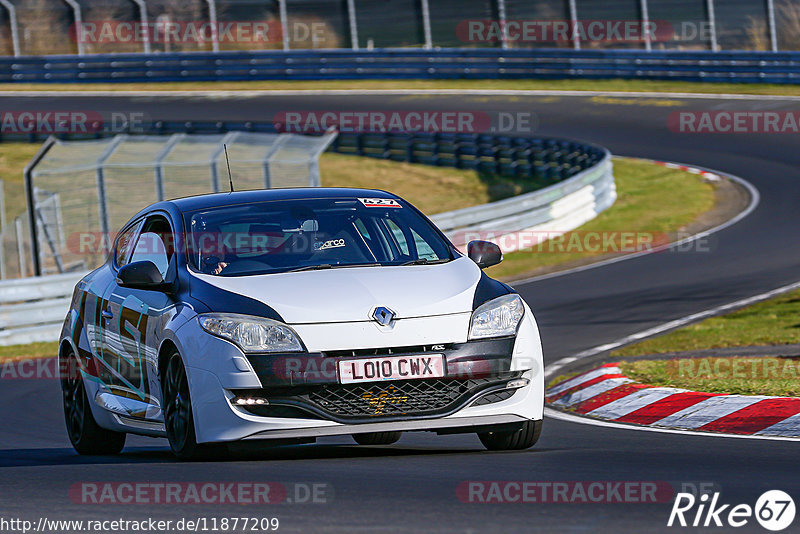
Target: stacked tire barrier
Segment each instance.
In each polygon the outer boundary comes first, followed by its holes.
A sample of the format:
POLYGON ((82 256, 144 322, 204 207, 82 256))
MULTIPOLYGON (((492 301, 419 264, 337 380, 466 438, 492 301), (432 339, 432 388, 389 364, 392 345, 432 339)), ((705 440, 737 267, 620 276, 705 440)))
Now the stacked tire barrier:
POLYGON ((800 83, 800 72, 797 67, 800 57, 799 52, 595 50, 516 48, 439 48, 435 49, 398 48, 394 49, 359 50, 330 49, 319 50, 164 53, 156 54, 114 54, 11 57, 0 58, 0 83, 90 83, 208 81, 371 79, 548 79, 567 78, 590 79, 611 78, 760 83, 800 83))

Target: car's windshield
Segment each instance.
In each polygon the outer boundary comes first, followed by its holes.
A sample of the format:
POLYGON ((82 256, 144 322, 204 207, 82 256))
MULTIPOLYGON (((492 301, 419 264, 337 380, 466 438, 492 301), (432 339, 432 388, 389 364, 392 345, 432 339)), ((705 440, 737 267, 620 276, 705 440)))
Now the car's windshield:
POLYGON ((187 213, 185 222, 189 232, 188 261, 190 268, 207 274, 234 276, 365 265, 403 265, 445 262, 453 259, 450 245, 427 220, 402 201, 390 199, 348 198, 326 198, 322 199, 283 200, 226 206, 187 213))

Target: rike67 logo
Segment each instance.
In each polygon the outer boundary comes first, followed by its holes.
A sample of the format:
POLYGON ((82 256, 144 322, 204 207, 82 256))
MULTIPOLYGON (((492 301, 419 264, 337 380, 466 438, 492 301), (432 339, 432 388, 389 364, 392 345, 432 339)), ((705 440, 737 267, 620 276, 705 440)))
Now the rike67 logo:
POLYGON ((782 531, 793 523, 796 511, 794 502, 791 496, 781 490, 770 490, 759 496, 753 508, 748 504, 721 504, 720 499, 720 493, 716 492, 711 495, 703 494, 698 497, 690 493, 678 493, 672 508, 668 521, 667 526, 698 527, 729 527, 738 528, 749 524, 753 518, 764 528, 771 531, 782 531))

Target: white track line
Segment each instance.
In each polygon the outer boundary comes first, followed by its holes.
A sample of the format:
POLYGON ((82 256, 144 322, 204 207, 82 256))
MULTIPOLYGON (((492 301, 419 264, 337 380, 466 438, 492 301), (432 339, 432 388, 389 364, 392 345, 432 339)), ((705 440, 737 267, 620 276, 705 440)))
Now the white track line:
POLYGON ((800 96, 780 95, 771 95, 664 92, 589 91, 565 90, 514 90, 492 89, 323 89, 233 90, 199 90, 141 90, 137 91, 125 90, 72 90, 68 91, 56 90, 43 91, 27 90, 0 91, 0 96, 19 97, 111 97, 115 96, 126 97, 160 97, 241 98, 248 98, 268 96, 328 96, 402 95, 519 96, 588 96, 629 97, 633 98, 706 99, 747 100, 762 101, 771 100, 800 101, 800 96))
POLYGON ((659 428, 647 426, 641 426, 623 423, 617 423, 609 421, 594 419, 563 412, 546 406, 543 411, 548 418, 586 425, 591 425, 620 430, 640 431, 698 436, 718 438, 747 439, 763 440, 786 441, 792 441, 799 442, 800 438, 785 437, 762 435, 744 435, 728 434, 672 429, 659 428))
POLYGON ((800 282, 796 282, 765 293, 739 300, 704 311, 683 317, 625 337, 613 342, 595 347, 584 351, 572 357, 562 359, 547 366, 545 376, 550 377, 560 369, 569 363, 615 349, 692 323, 730 311, 763 301, 800 288, 800 282))
MULTIPOLYGON (((606 260, 593 263, 583 266, 515 281, 510 284, 515 287, 529 283, 550 279, 602 267, 620 262, 634 259, 643 256, 664 251, 687 244, 719 232, 739 222, 751 214, 760 205, 760 194, 756 187, 743 178, 730 174, 706 168, 671 162, 660 162, 677 168, 682 167, 696 169, 701 172, 709 173, 725 177, 739 184, 748 190, 751 199, 747 208, 733 218, 718 226, 673 243, 635 253, 628 254, 606 260)), ((630 158, 642 161, 657 163, 656 160, 650 160, 642 158, 630 158)))

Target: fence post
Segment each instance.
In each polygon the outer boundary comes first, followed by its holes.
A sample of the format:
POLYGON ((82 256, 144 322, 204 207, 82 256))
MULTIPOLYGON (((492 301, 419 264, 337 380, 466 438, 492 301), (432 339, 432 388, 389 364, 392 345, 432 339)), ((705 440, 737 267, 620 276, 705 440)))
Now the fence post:
POLYGON ((216 0, 206 0, 208 6, 209 14, 209 22, 211 26, 212 38, 212 49, 215 53, 219 51, 219 40, 217 15, 216 6, 216 0))
POLYGON ((80 4, 75 0, 64 0, 69 6, 72 10, 75 24, 76 28, 76 36, 78 55, 80 56, 84 55, 84 45, 83 41, 81 37, 82 23, 82 17, 80 4))
POLYGON ((497 15, 501 33, 501 48, 505 49, 508 48, 508 37, 506 27, 506 9, 505 0, 495 0, 496 2, 497 15))
POLYGON ((706 0, 706 3, 708 15, 709 28, 711 43, 711 50, 716 53, 719 49, 717 40, 715 19, 714 0, 706 0))
POLYGON ((14 5, 8 0, 0 0, 0 4, 8 10, 9 17, 9 21, 11 32, 13 52, 15 57, 20 56, 20 47, 18 26, 18 22, 14 5))
POLYGON ((290 48, 289 29, 287 7, 286 4, 287 0, 279 0, 279 13, 282 35, 282 40, 283 50, 289 50, 290 48))
POLYGON ((645 49, 651 52, 652 48, 651 36, 649 30, 649 9, 648 0, 640 0, 640 7, 642 19, 642 27, 644 31, 645 49))
POLYGON ((139 7, 140 17, 140 21, 142 25, 143 33, 142 32, 143 40, 143 52, 148 55, 151 51, 150 36, 150 29, 148 26, 148 20, 147 9, 145 0, 131 0, 139 7))
POLYGON ((24 170, 24 174, 26 197, 28 205, 28 214, 30 226, 31 247, 34 276, 41 276, 41 265, 39 257, 37 227, 34 210, 36 201, 34 191, 33 176, 33 172, 35 168, 45 156, 50 149, 57 142, 55 136, 49 136, 32 160, 26 166, 24 170))
POLYGON ((577 11, 576 0, 569 0, 569 10, 571 29, 572 32, 573 48, 577 50, 581 49, 580 36, 578 29, 578 25, 579 23, 577 11))
POLYGON ((169 154, 176 144, 184 138, 186 134, 173 134, 157 155, 154 161, 154 174, 157 200, 161 201, 165 199, 165 196, 163 180, 163 161, 169 154))
POLYGON ((424 47, 427 49, 431 49, 433 47, 432 42, 432 35, 430 21, 430 15, 429 4, 428 0, 421 0, 421 5, 423 28, 424 37, 425 43, 424 47))
POLYGON ((351 39, 351 47, 354 51, 359 49, 356 13, 355 0, 347 0, 348 21, 351 39))
POLYGON ((771 45, 771 50, 776 53, 779 49, 778 44, 774 0, 767 0, 767 4, 768 18, 770 37, 771 45))
MULTIPOLYGON (((20 278, 26 277, 27 273, 27 267, 24 248, 23 235, 22 221, 20 217, 15 219, 15 227, 20 273, 20 278)), ((39 260, 38 255, 34 257, 34 266, 39 265, 39 260)), ((31 247, 34 248, 32 241, 31 247)), ((28 212, 31 213, 30 209, 28 212)), ((36 275, 42 274, 40 273, 36 275)))
POLYGON ((104 169, 105 162, 113 153, 120 143, 128 137, 126 134, 121 134, 114 137, 104 151, 98 158, 96 162, 96 177, 98 201, 98 211, 99 221, 104 240, 106 239, 110 240, 110 230, 108 217, 107 196, 105 188, 104 169))
POLYGON ((279 134, 278 138, 269 146, 262 160, 262 170, 265 189, 270 189, 272 184, 270 168, 270 160, 290 138, 291 134, 279 134))

